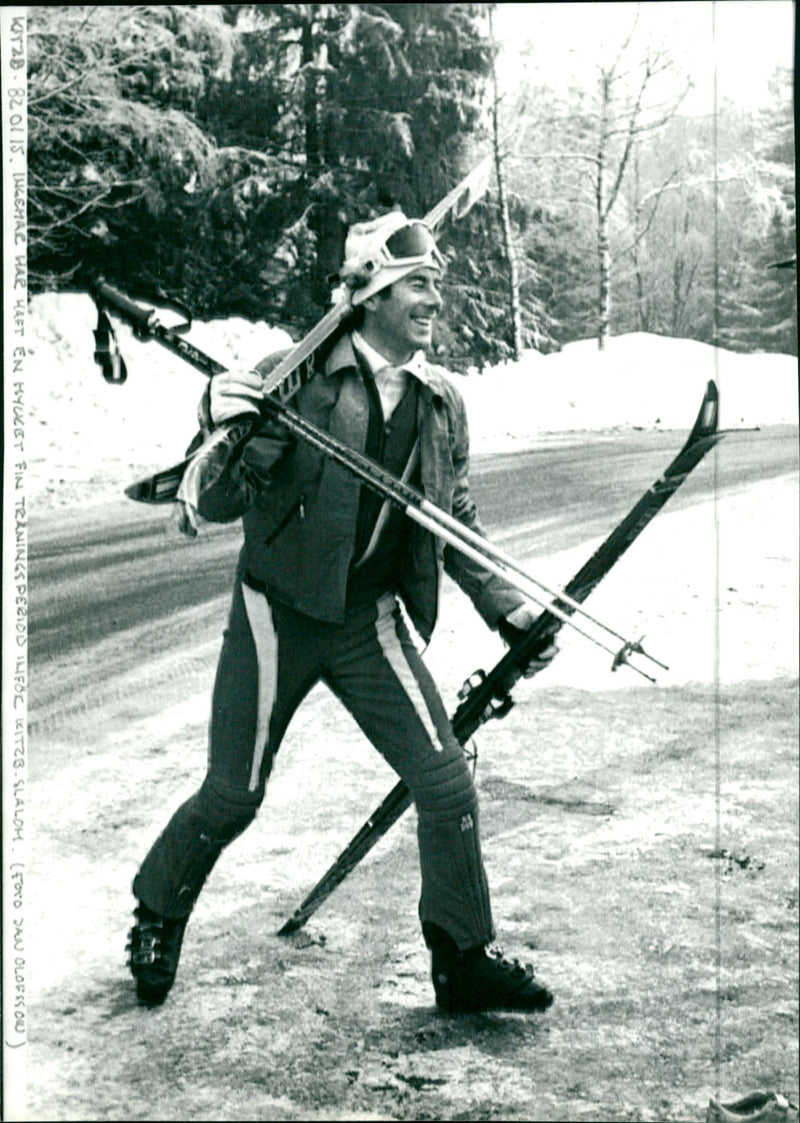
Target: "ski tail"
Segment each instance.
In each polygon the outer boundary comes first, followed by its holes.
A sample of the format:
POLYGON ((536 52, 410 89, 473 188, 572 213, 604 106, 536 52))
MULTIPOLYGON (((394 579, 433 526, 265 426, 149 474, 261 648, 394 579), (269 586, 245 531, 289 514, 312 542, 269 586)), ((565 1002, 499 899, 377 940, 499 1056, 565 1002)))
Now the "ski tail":
POLYGON ((196 437, 190 446, 188 456, 181 462, 125 487, 125 495, 136 501, 154 504, 163 504, 182 498, 183 491, 190 491, 193 505, 197 507, 197 496, 210 487, 218 480, 234 453, 254 433, 253 419, 246 415, 218 427, 199 441, 196 437))
POLYGON ((124 490, 125 495, 129 498, 139 502, 157 504, 172 502, 176 496, 185 472, 191 462, 191 457, 171 467, 160 471, 144 479, 135 482, 127 486, 124 490))
POLYGON ((411 805, 412 800, 405 782, 399 781, 316 885, 278 932, 278 936, 285 936, 299 930, 380 839, 411 805))

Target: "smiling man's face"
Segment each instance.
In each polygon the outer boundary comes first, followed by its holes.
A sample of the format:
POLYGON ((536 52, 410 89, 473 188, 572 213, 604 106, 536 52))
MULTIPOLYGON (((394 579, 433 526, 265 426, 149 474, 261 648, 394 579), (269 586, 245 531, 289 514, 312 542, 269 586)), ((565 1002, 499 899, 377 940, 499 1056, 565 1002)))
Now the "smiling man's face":
POLYGON ((421 266, 395 282, 388 289, 374 295, 364 302, 365 318, 361 333, 366 341, 393 363, 399 363, 408 360, 414 352, 431 345, 433 324, 442 306, 441 287, 441 270, 434 266, 421 266))

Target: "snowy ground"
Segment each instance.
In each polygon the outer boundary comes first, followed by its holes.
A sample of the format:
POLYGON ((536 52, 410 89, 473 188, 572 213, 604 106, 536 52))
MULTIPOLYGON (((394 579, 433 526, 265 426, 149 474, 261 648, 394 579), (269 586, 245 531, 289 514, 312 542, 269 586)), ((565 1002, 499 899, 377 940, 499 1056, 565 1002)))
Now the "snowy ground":
MULTIPOLYGON (((728 1096, 762 1085, 796 1095, 796 875, 798 479, 791 474, 658 519, 590 602, 597 615, 648 633, 654 651, 673 668, 654 689, 628 672, 610 675, 606 656, 563 634, 559 658, 493 730, 478 772, 496 911, 516 955, 535 934, 537 965, 558 995, 545 1023, 486 1017, 453 1024, 432 1015, 425 958, 410 902, 415 891, 412 826, 407 820, 377 858, 295 944, 279 942, 270 934, 389 786, 384 766, 325 693, 316 691, 295 720, 292 748, 275 777, 269 808, 201 900, 174 999, 150 1021, 133 1004, 120 962, 133 861, 172 807, 196 785, 220 623, 204 608, 188 611, 169 667, 124 659, 125 637, 85 657, 88 693, 93 660, 119 660, 122 669, 110 692, 46 721, 35 736, 59 767, 32 778, 36 814, 32 1029, 30 1119, 485 1119, 698 1120, 716 1081, 728 1096), (714 978, 714 890, 708 849, 714 838, 714 743, 723 761, 716 801, 730 866, 717 883, 722 963, 714 978), (711 1063, 715 1032, 721 1036, 722 1057, 711 1063)), ((107 387, 92 361, 94 313, 88 297, 35 297, 28 326, 28 493, 34 520, 117 498, 129 481, 179 458, 192 433, 201 377, 157 346, 119 335, 131 376, 126 387, 107 387)), ((478 454, 558 441, 565 431, 643 427, 688 429, 709 377, 719 383, 723 427, 797 423, 796 360, 785 356, 736 356, 688 341, 634 336, 613 340, 603 356, 588 342, 462 381, 478 454)), ((427 661, 447 692, 458 675, 490 660, 485 629, 450 587, 427 661)), ((289 337, 241 322, 198 326, 190 338, 216 358, 251 364, 289 337)), ((538 567, 557 584, 588 556, 591 542, 538 567)))

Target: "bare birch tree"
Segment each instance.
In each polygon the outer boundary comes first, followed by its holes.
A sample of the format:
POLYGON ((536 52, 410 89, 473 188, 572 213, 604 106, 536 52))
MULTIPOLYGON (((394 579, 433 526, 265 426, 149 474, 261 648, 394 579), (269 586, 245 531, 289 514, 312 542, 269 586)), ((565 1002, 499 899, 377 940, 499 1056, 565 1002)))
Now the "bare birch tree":
MULTIPOLYGON (((570 189, 552 202, 558 210, 578 207, 591 212, 594 229, 597 295, 595 332, 599 348, 603 350, 610 333, 615 260, 612 248, 613 225, 625 182, 642 141, 664 126, 676 113, 692 84, 680 80, 668 50, 637 41, 638 11, 626 36, 612 53, 598 59, 595 68, 596 80, 579 93, 573 89, 573 101, 563 101, 548 132, 551 138, 548 150, 517 153, 521 160, 565 168, 570 189)), ((634 246, 640 245, 655 196, 650 192, 633 221, 641 226, 634 234, 634 246)), ((523 135, 534 149, 545 129, 528 129, 523 135)), ((623 222, 628 222, 629 212, 626 208, 623 222)))
POLYGON ((599 274, 597 339, 599 348, 603 349, 610 333, 612 268, 609 238, 610 220, 637 145, 642 137, 662 127, 675 113, 690 87, 688 82, 679 93, 662 102, 652 102, 649 97, 653 84, 659 77, 672 69, 672 60, 665 51, 650 48, 627 70, 635 25, 613 62, 599 65, 598 85, 597 142, 596 156, 591 163, 597 228, 597 250, 599 274))

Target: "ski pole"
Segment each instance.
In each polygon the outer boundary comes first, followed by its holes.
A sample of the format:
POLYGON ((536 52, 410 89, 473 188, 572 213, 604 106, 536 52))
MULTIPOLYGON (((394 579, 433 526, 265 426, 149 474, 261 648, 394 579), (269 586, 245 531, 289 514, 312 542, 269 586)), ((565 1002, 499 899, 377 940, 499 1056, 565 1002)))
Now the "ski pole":
MULTIPOLYGON (((548 608, 555 617, 613 656, 612 670, 625 663, 651 682, 655 680, 630 661, 627 656, 635 652, 657 663, 642 647, 641 642, 628 639, 590 615, 565 592, 553 590, 525 571, 514 559, 365 456, 345 445, 304 418, 278 398, 277 369, 265 379, 265 387, 273 389, 264 397, 264 405, 294 434, 315 446, 403 510, 412 519, 517 588, 542 608, 548 608), (574 621, 558 602, 587 618, 597 627, 624 642, 619 651, 592 635, 574 621), (556 597, 556 603, 548 605, 540 599, 542 592, 556 597)), ((181 337, 179 332, 160 323, 153 310, 145 309, 100 278, 93 288, 98 303, 113 310, 133 326, 139 338, 153 338, 210 377, 225 370, 224 366, 181 337)), ((158 476, 126 490, 127 494, 144 501, 165 501, 174 497, 177 489, 149 487, 158 476)), ((231 423, 226 427, 237 431, 237 441, 241 442, 254 431, 255 423, 231 423)), ((226 426, 220 426, 212 436, 217 444, 224 443, 226 426)), ((192 464, 191 457, 176 475, 178 485, 192 464)), ((337 304, 328 315, 343 318, 345 313, 337 304)), ((202 445, 194 455, 194 465, 203 450, 202 445)), ((295 362, 304 363, 294 348, 295 362)), ((309 343, 309 355, 315 347, 309 343)), ((292 392, 300 388, 301 379, 292 392)), ((282 361, 288 364, 289 354, 282 361)))
MULTIPOLYGON (((405 512, 410 515, 409 506, 434 520, 436 524, 477 549, 484 560, 491 559, 503 566, 502 576, 510 581, 514 573, 540 591, 530 598, 542 607, 547 607, 538 598, 542 592, 556 598, 556 616, 563 605, 578 612, 588 621, 623 643, 623 651, 636 652, 667 671, 668 667, 642 648, 641 640, 632 641, 590 613, 564 590, 556 590, 528 572, 520 563, 505 551, 434 504, 408 484, 385 472, 374 462, 354 450, 347 449, 347 460, 339 459, 337 453, 341 447, 335 440, 288 407, 267 398, 267 406, 291 431, 313 443, 345 466, 358 462, 364 469, 364 483, 381 473, 388 485, 398 493, 397 502, 402 502, 405 512)), ((605 649, 618 656, 610 647, 605 649)))

